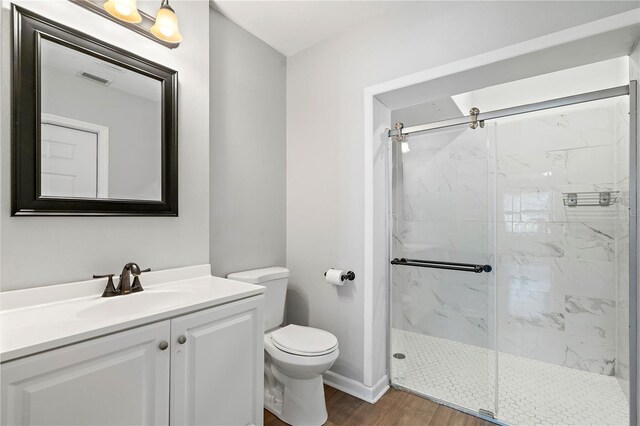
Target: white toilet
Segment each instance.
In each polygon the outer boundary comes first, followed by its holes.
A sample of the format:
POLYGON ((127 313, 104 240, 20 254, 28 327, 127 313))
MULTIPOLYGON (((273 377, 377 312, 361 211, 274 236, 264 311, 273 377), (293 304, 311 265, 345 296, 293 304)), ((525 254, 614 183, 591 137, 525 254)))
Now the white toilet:
POLYGON ((314 328, 295 325, 280 327, 283 321, 289 269, 281 267, 271 267, 261 269, 232 273, 226 278, 266 286, 264 319, 265 325, 264 343, 265 349, 265 369, 264 392, 265 408, 290 425, 316 426, 325 423, 327 418, 322 376, 335 362, 339 354, 337 338, 329 332, 314 328))

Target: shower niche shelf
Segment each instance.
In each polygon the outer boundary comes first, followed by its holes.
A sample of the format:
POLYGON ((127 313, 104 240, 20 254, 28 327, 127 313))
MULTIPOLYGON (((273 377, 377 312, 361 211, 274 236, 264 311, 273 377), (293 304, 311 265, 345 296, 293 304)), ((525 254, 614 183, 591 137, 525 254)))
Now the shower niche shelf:
POLYGON ((608 207, 615 204, 618 199, 618 191, 603 191, 599 192, 579 192, 563 193, 563 202, 565 206, 570 207, 608 207))

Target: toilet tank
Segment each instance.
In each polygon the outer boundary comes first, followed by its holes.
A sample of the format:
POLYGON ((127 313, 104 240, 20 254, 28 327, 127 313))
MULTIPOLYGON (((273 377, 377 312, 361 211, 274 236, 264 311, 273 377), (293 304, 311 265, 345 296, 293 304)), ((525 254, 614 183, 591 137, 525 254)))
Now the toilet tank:
POLYGON ((265 300, 264 321, 265 331, 270 330, 282 324, 284 320, 284 315, 287 285, 288 284, 289 270, 283 267, 270 267, 266 268, 237 272, 228 275, 227 279, 261 285, 266 287, 265 296, 265 300))

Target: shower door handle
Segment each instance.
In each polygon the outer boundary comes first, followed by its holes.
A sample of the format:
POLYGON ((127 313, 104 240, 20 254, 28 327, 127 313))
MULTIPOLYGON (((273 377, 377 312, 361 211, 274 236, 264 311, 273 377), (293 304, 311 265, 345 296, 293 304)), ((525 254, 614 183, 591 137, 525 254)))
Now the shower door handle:
POLYGON ((478 273, 487 272, 491 272, 492 268, 490 265, 474 264, 451 262, 434 261, 415 259, 410 259, 402 258, 400 259, 396 258, 391 261, 391 264, 396 265, 412 266, 430 268, 460 271, 478 273))

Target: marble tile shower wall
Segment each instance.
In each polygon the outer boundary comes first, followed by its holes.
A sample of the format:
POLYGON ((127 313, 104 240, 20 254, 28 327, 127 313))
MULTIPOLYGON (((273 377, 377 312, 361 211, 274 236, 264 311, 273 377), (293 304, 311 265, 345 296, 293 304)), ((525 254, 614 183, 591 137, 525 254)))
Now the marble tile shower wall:
POLYGON ((496 266, 494 274, 473 274, 422 268, 396 267, 392 269, 392 327, 489 348, 494 348, 496 328, 500 351, 516 355, 607 375, 616 374, 616 360, 624 351, 624 342, 615 342, 626 313, 616 311, 617 305, 625 303, 618 296, 624 283, 624 223, 617 211, 621 203, 608 208, 570 208, 563 205, 562 192, 622 190, 624 183, 613 164, 623 149, 617 129, 621 107, 612 101, 599 101, 577 107, 525 116, 489 125, 483 130, 459 130, 413 137, 409 141, 410 151, 401 157, 395 155, 393 191, 404 195, 394 198, 392 256, 479 263, 487 262, 496 266))

